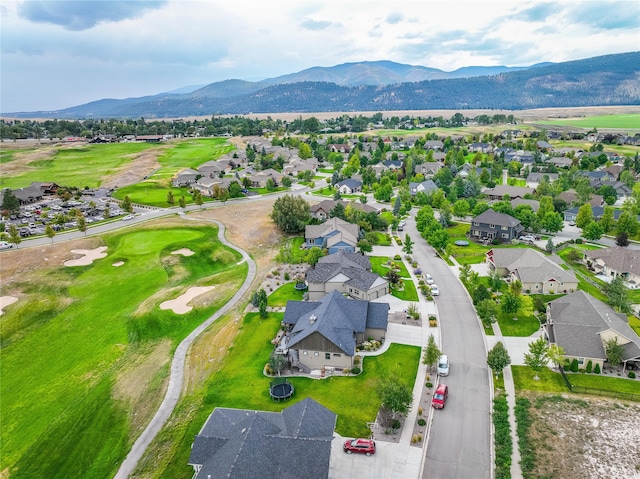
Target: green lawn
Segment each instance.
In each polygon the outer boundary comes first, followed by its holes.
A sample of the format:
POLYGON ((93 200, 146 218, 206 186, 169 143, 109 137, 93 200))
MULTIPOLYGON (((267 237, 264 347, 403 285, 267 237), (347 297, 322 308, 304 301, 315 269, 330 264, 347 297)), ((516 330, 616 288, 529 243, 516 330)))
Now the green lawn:
POLYGON ((565 125, 589 129, 594 128, 614 128, 640 130, 640 115, 636 114, 618 114, 616 115, 588 116, 583 118, 561 119, 541 121, 536 121, 536 123, 544 125, 565 125))
MULTIPOLYGON (((392 258, 381 256, 369 256, 372 267, 372 271, 381 276, 384 277, 389 273, 389 269, 385 264, 392 258)), ((404 264, 402 260, 394 260, 399 276, 403 278, 410 278, 410 274, 404 264)))
POLYGON ((390 246, 391 244, 391 239, 390 237, 387 233, 383 232, 373 231, 368 235, 373 235, 376 239, 374 244, 376 245, 385 246, 390 246))
POLYGON ((628 316, 628 319, 630 327, 640 336, 640 320, 638 317, 634 316, 628 316))
MULTIPOLYGON (((12 478, 52 477, 79 478, 112 478, 139 430, 130 430, 135 419, 130 415, 133 400, 121 397, 117 385, 123 368, 132 367, 159 344, 168 341, 171 350, 197 326, 230 298, 247 274, 247 264, 238 265, 240 254, 220 245, 216 240, 216 229, 209 226, 148 226, 128 229, 103 237, 109 256, 84 267, 52 267, 25 274, 24 283, 11 286, 22 290, 21 301, 6 310, 2 317, 2 350, 0 396, 2 463, 12 478), (176 297, 194 285, 215 285, 219 293, 208 306, 195 307, 191 312, 181 315, 158 308, 161 302, 176 297), (184 246, 196 253, 188 258, 169 253, 184 246), (124 265, 116 268, 111 264, 123 260, 124 265)), ((153 377, 140 377, 149 384, 141 389, 142 397, 153 403, 160 398, 160 388, 168 370, 159 368, 153 377)))
POLYGON ((285 307, 288 300, 302 300, 304 292, 295 289, 295 281, 293 282, 285 283, 274 291, 268 297, 268 306, 275 307, 285 307))
POLYGON ((540 329, 540 321, 533 315, 520 314, 520 310, 516 315, 518 319, 514 320, 512 314, 505 314, 501 312, 498 313, 498 322, 501 331, 504 336, 509 336, 528 337, 540 329))
POLYGON ((419 301, 418 293, 412 280, 406 279, 404 281, 404 289, 401 291, 391 288, 391 294, 401 300, 415 302, 419 301))
POLYGON ((299 248, 305 241, 303 236, 288 238, 286 239, 281 247, 276 260, 283 263, 298 264, 302 263, 306 261, 306 255, 308 254, 308 250, 299 248))
MULTIPOLYGON (((51 181, 61 185, 83 188, 87 186, 92 188, 100 186, 105 178, 127 168, 136 156, 142 152, 159 146, 146 143, 115 143, 113 144, 95 144, 63 149, 56 149, 50 157, 34 160, 27 164, 28 170, 23 172, 3 174, 0 178, 0 188, 17 188, 29 186, 33 181, 51 181)), ((18 152, 14 150, 10 150, 5 158, 14 159, 18 152)), ((167 148, 163 146, 159 148, 167 148)))

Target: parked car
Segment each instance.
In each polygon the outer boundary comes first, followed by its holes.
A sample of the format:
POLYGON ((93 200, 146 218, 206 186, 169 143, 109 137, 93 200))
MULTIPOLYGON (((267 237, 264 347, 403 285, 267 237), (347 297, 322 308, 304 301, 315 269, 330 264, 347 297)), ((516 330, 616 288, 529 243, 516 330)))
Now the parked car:
POLYGON ((374 440, 369 439, 357 438, 358 439, 348 440, 344 442, 343 449, 347 454, 356 453, 362 453, 368 456, 375 453, 376 449, 376 445, 374 440))
POLYGON ((438 360, 437 367, 437 374, 440 376, 448 376, 449 372, 449 363, 448 356, 446 355, 441 355, 438 360))
POLYGON ((445 407, 445 403, 448 396, 448 387, 444 384, 439 384, 433 396, 432 401, 432 406, 437 409, 442 409, 445 407))
POLYGON ((532 243, 534 240, 535 242, 535 237, 531 235, 523 235, 518 238, 520 241, 532 243))
POLYGON ((134 215, 130 214, 125 216, 120 220, 124 221, 128 221, 134 219, 134 215))
POLYGON ((397 231, 403 231, 405 226, 406 226, 406 221, 402 221, 398 224, 397 229, 397 231))
POLYGON ((430 287, 431 291, 431 295, 434 296, 439 296, 439 289, 437 285, 435 284, 431 284, 430 287))
POLYGON ((13 248, 13 244, 6 241, 0 241, 0 250, 13 248))
POLYGON ((430 285, 434 284, 434 281, 431 275, 427 273, 424 274, 424 279, 426 284, 430 285))

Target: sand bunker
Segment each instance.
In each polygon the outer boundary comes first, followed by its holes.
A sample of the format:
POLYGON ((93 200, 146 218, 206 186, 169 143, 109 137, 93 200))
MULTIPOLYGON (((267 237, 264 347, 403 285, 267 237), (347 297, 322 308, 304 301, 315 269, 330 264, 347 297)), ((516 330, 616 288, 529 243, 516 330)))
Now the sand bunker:
POLYGON ((117 261, 112 264, 112 266, 117 267, 124 265, 124 262, 122 261, 117 261))
POLYGON ((171 309, 175 314, 185 314, 190 312, 193 308, 187 304, 194 298, 215 288, 215 286, 206 286, 204 287, 190 287, 185 293, 173 300, 166 301, 160 304, 160 309, 165 310, 171 309))
POLYGON ((183 249, 176 250, 171 252, 171 254, 176 255, 190 256, 196 253, 194 252, 188 248, 181 248, 183 249))
POLYGON ((18 301, 18 297, 8 296, 0 296, 0 315, 4 314, 3 313, 3 309, 8 306, 18 301))
POLYGON ((83 257, 76 259, 66 261, 64 265, 69 267, 76 266, 83 266, 90 265, 95 260, 103 258, 107 256, 105 252, 107 248, 106 246, 102 246, 91 250, 79 249, 75 250, 71 250, 71 253, 77 254, 84 255, 83 257))

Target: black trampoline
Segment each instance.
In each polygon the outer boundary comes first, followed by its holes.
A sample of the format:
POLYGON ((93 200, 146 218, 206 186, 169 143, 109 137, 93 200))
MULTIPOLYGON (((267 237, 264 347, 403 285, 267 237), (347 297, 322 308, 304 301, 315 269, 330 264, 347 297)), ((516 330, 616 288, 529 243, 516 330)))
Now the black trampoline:
POLYGON ((273 400, 278 401, 288 400, 292 396, 294 392, 294 388, 292 384, 288 382, 287 378, 280 378, 275 380, 270 383, 270 395, 273 400))

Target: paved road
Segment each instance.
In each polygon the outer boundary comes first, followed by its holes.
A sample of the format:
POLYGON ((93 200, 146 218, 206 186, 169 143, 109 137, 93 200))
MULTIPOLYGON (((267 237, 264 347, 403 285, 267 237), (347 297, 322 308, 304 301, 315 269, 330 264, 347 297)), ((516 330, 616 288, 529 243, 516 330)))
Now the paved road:
POLYGON ((442 259, 435 257, 435 251, 421 237, 415 227, 415 222, 410 218, 405 230, 415 242, 413 257, 418 260, 423 271, 431 274, 439 287, 440 296, 435 299, 440 320, 441 350, 449 356, 451 365, 450 374, 440 382, 448 385, 450 391, 445 409, 434 411, 423 469, 423 478, 488 479, 492 477, 492 456, 490 416, 491 398, 484 335, 468 295, 451 269, 442 259))
POLYGON ((180 397, 184 378, 184 370, 186 355, 189 348, 196 338, 216 320, 233 308, 250 287, 256 275, 256 264, 246 252, 228 242, 224 236, 225 226, 221 223, 212 219, 219 227, 218 239, 224 244, 236 250, 242 254, 243 258, 248 264, 249 268, 247 277, 241 287, 228 302, 198 327, 178 345, 172 361, 169 385, 164 399, 156 414, 135 443, 115 476, 116 479, 126 479, 133 471, 149 445, 161 429, 170 416, 180 397))

